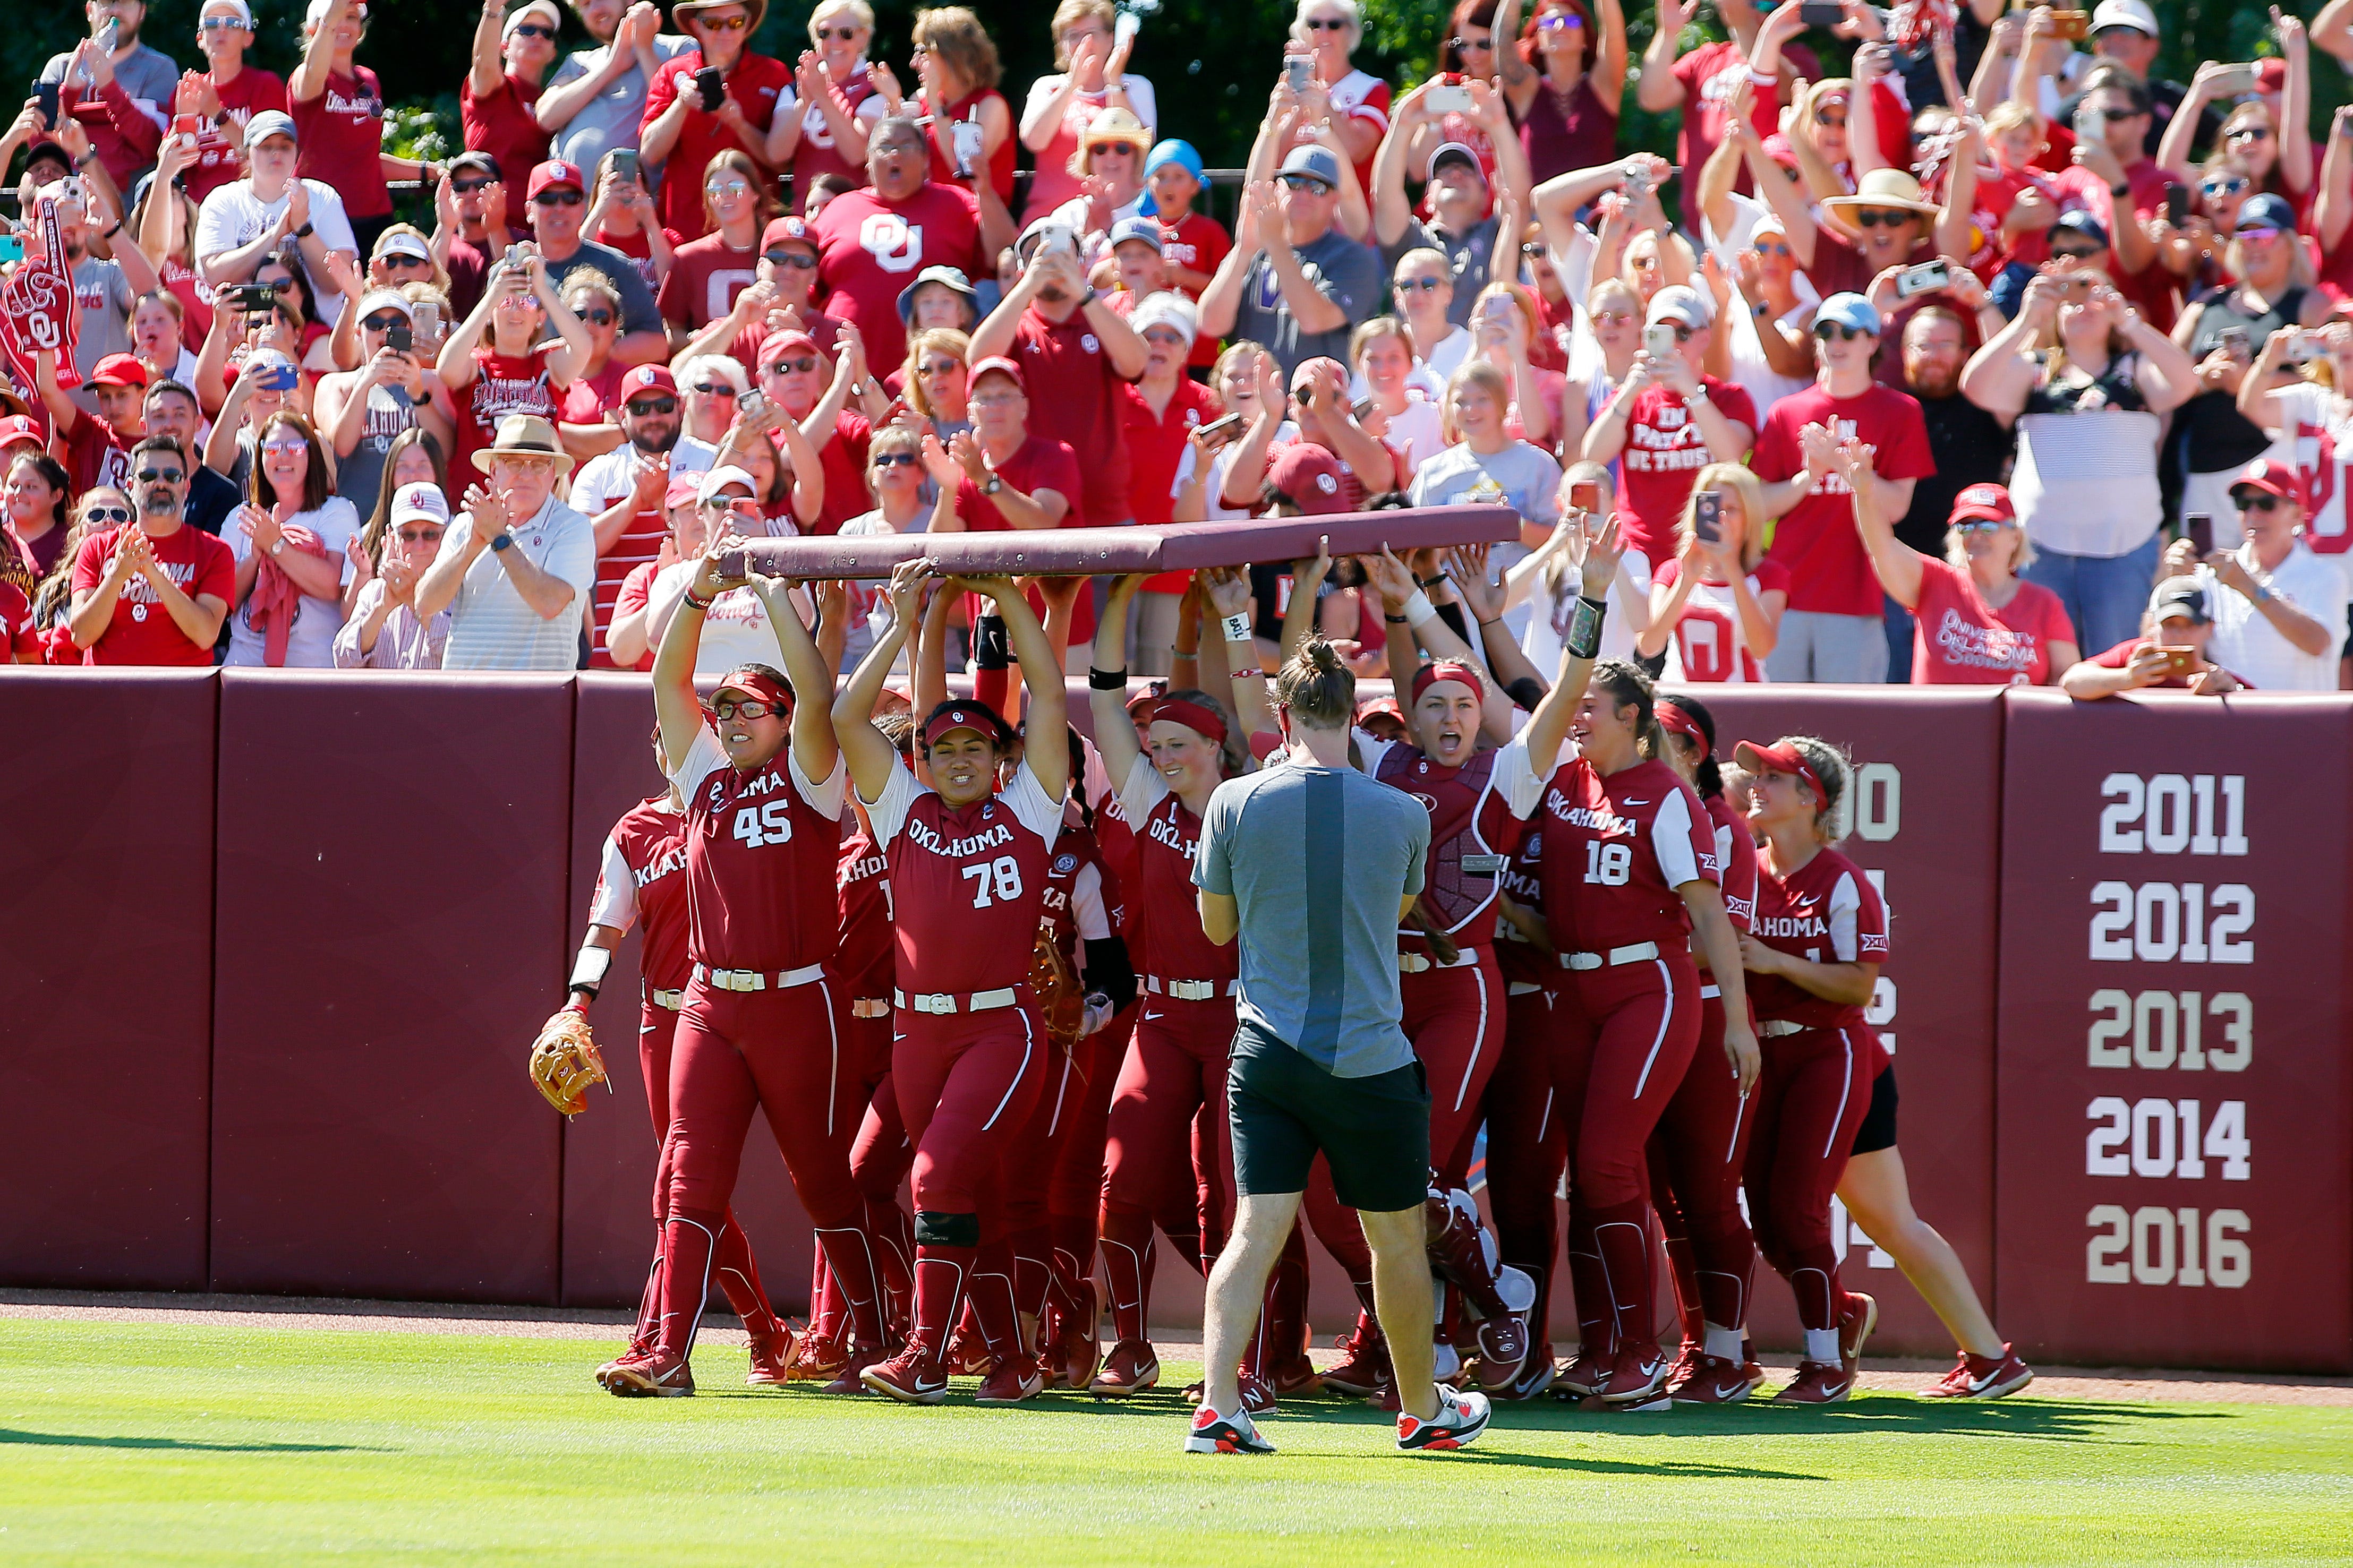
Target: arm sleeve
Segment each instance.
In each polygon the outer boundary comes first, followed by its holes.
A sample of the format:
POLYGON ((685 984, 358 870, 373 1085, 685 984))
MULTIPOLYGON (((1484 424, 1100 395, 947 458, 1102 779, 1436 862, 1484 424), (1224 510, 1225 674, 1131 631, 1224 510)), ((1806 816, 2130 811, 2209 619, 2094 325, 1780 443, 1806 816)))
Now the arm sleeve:
POLYGON ((710 723, 705 721, 701 723, 685 756, 680 760, 670 774, 681 800, 691 801, 702 782, 720 768, 728 764, 723 752, 710 723))
POLYGON ((1071 894, 1071 908, 1074 929, 1082 940, 1092 942, 1110 936, 1112 929, 1103 898, 1103 879, 1100 867, 1091 863, 1081 867, 1074 880, 1071 894))
POLYGON ((903 762, 894 755, 892 773, 880 797, 874 801, 866 803, 877 849, 883 849, 892 843, 903 827, 906 817, 915 802, 926 792, 903 762))
POLYGON ((1720 884, 1721 875, 1712 826, 1703 816, 1695 820, 1688 789, 1678 789, 1663 796, 1654 813, 1650 828, 1651 846, 1666 886, 1673 889, 1699 880, 1720 884))
POLYGON ((620 851, 617 839, 608 834, 603 847, 598 878, 593 894, 588 916, 589 923, 606 926, 625 933, 637 922, 638 911, 635 873, 620 851))
POLYGON ((1105 995, 1115 1014, 1134 1001, 1136 994, 1135 974, 1123 939, 1113 934, 1098 939, 1088 939, 1084 945, 1082 982, 1087 993, 1105 995))
POLYGON ((838 752, 835 766, 828 777, 821 782, 812 782, 803 771, 797 753, 793 753, 788 742, 788 772, 797 791, 807 804, 828 820, 839 821, 845 807, 848 790, 848 772, 846 763, 838 752))

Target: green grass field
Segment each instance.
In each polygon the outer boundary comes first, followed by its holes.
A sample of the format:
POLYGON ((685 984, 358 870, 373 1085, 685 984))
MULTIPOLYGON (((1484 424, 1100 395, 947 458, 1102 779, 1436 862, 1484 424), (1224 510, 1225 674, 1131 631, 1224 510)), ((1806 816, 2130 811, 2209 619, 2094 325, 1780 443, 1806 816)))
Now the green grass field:
POLYGON ((587 1376, 606 1350, 597 1341, 16 1321, 0 1338, 0 1562, 369 1561, 607 1563, 1304 1563, 1525 1561, 1825 1563, 2317 1562, 2353 1560, 2353 1410, 2338 1406, 2100 1404, 2021 1396, 1983 1406, 1875 1394, 1822 1413, 1751 1407, 1662 1417, 1588 1417, 1552 1402, 1507 1409, 1478 1447, 1456 1456, 1401 1457, 1379 1416, 1318 1400, 1267 1425, 1283 1453, 1271 1459, 1190 1458, 1177 1452, 1183 1413, 1173 1393, 1115 1406, 1064 1394, 1018 1410, 921 1409, 742 1388, 742 1352, 709 1343, 697 1357, 705 1392, 692 1400, 618 1401, 587 1376))

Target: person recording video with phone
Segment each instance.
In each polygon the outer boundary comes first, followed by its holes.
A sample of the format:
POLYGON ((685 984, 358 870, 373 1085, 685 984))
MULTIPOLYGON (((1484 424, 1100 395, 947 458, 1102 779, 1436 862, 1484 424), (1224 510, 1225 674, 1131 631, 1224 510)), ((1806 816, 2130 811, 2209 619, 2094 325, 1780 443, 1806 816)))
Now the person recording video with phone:
POLYGON ((2074 700, 2094 700, 2145 689, 2185 689, 2198 695, 2221 695, 2246 689, 2248 684, 2210 658, 2213 621, 2207 586, 2194 578, 2172 578, 2160 584, 2151 597, 2148 614, 2150 629, 2071 666, 2060 679, 2059 687, 2074 700))
POLYGON ((2337 565, 2315 554, 2301 536, 2307 528, 2307 488, 2295 467, 2266 457, 2250 465, 2231 490, 2244 539, 2233 549, 2198 549, 2212 540, 2179 539, 2165 552, 2165 582, 2193 580, 2204 586, 2213 623, 2211 654, 2249 684, 2265 690, 2335 691, 2338 686, 2338 650, 2346 626, 2347 588, 2337 565))

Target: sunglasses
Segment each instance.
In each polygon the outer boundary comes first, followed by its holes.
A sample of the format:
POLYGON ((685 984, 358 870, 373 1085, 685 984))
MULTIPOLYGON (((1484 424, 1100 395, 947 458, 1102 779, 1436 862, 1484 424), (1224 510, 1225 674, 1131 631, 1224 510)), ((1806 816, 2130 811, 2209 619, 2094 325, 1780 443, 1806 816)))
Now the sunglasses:
POLYGON ((2222 197, 2237 194, 2248 188, 2249 182, 2246 178, 2239 176, 2228 176, 2203 181, 2200 187, 2201 194, 2208 198, 2222 197))
POLYGON ((1281 182, 1287 189, 1321 195, 1327 194, 1333 189, 1327 183, 1313 175, 1295 173, 1281 176, 1281 182))
POLYGON ((2231 142, 2268 140, 2273 133, 2269 127, 2257 125, 2237 127, 2226 132, 2226 140, 2231 142))
POLYGON ((555 29, 541 24, 526 23, 516 25, 509 30, 514 35, 552 41, 558 36, 555 29))
POLYGON ((582 192, 569 188, 543 192, 533 199, 533 204, 540 206, 577 206, 583 205, 585 197, 582 192))
POLYGON ((2138 111, 2127 107, 2111 107, 2100 111, 2102 117, 2106 123, 2120 123, 2137 117, 2138 111))
POLYGON ((1401 294, 1416 292, 1434 292, 1446 284, 1447 279, 1432 278, 1398 279, 1393 286, 1396 291, 1401 294))
POLYGON ((960 373, 965 369, 963 362, 944 358, 923 363, 918 367, 917 375, 925 378, 935 378, 960 373))
POLYGON ((400 542, 406 545, 424 545, 437 543, 442 539, 445 531, 438 528, 411 530, 403 529, 396 531, 396 536, 400 542))
POLYGON ((676 412, 679 401, 672 397, 657 397, 644 400, 633 400, 625 405, 628 413, 634 416, 666 416, 676 412))
POLYGON ((143 468, 137 473, 136 478, 142 483, 178 484, 185 479, 185 471, 178 469, 164 470, 154 468, 143 468))
POLYGON ((817 257, 799 251, 776 247, 764 252, 764 258, 774 265, 798 270, 814 269, 818 264, 817 257))
POLYGON ((452 181, 452 194, 462 195, 469 195, 477 193, 498 182, 487 177, 463 181, 452 181))
POLYGON ((1180 350, 1188 346, 1184 338, 1172 331, 1158 329, 1146 331, 1142 336, 1145 342, 1180 350))
POLYGON ((119 525, 130 523, 133 513, 127 508, 103 506, 90 508, 85 514, 85 521, 92 522, 119 525))
POLYGON ((817 358, 807 356, 789 360, 777 360, 770 362, 768 368, 780 374, 802 374, 814 373, 819 369, 820 363, 817 358))
POLYGON ((2238 227, 2233 231, 2235 238, 2243 239, 2273 240, 2279 237, 2283 231, 2274 226, 2256 225, 2258 226, 2238 227))
POLYGON ((1451 47, 1460 51, 1474 51, 1484 52, 1493 51, 1492 36, 1473 38, 1456 35, 1448 40, 1451 47))
POLYGON ((377 258, 379 264, 386 267, 413 268, 429 269, 433 265, 429 258, 421 258, 403 254, 389 254, 377 258))
POLYGON ((1344 18, 1318 17, 1306 20, 1303 25, 1308 31, 1318 31, 1345 32, 1350 24, 1344 18))
POLYGON ((1794 255, 1789 247, 1786 244, 1757 242, 1753 247, 1755 253, 1760 256, 1777 256, 1786 258, 1794 255))
POLYGON ((395 326, 408 319, 396 312, 385 312, 364 319, 361 324, 364 330, 380 333, 388 333, 395 326))
POLYGON ((2053 247, 2049 254, 2055 259, 2094 260, 2102 258, 2105 254, 2104 250, 2097 248, 2061 248, 2053 247))
POLYGON ((1853 220, 1859 226, 1866 229, 1881 226, 1894 228, 1918 220, 1919 214, 1903 210, 1886 211, 1865 209, 1854 213, 1853 220))
POLYGON ((1845 130, 1848 124, 1848 118, 1844 115, 1832 116, 1822 112, 1817 112, 1814 119, 1816 125, 1830 129, 1845 130))
POLYGON ((1620 326, 1633 324, 1638 319, 1637 314, 1630 310, 1616 310, 1592 312, 1592 320, 1598 325, 1620 326))
POLYGON ((726 384, 695 384, 691 390, 704 395, 733 400, 739 395, 736 389, 726 384))
POLYGON ((902 466, 911 467, 916 466, 920 460, 917 454, 911 452, 875 453, 871 459, 871 466, 879 469, 902 466))
POLYGON ((836 27, 819 26, 813 29, 813 37, 820 42, 829 38, 846 42, 855 40, 860 29, 855 25, 836 27))
POLYGON ((1829 341, 1834 338, 1841 341, 1852 341, 1874 335, 1865 330, 1833 321, 1817 321, 1812 329, 1814 336, 1822 341, 1829 341))
POLYGON ((741 700, 723 698, 712 703, 711 710, 713 716, 723 722, 735 719, 757 720, 781 711, 778 704, 764 700, 741 700))
POLYGON ((501 308, 512 306, 536 310, 540 306, 540 302, 534 293, 525 292, 508 296, 500 301, 501 308))
POLYGON ((1954 531, 1964 535, 1981 532, 1995 533, 2012 525, 2004 521, 1982 519, 1974 519, 1952 524, 1954 531))
POLYGON ((714 18, 697 16, 691 25, 712 33, 740 32, 745 29, 748 24, 748 17, 744 15, 724 18, 714 18))
POLYGON ((606 326, 613 324, 617 318, 611 310, 601 308, 577 310, 575 313, 586 323, 596 326, 606 326))
POLYGON ((748 182, 740 177, 710 182, 706 184, 706 193, 714 196, 742 195, 749 193, 751 187, 748 182))
POLYGON ((2232 496, 2233 502, 2237 509, 2242 512, 2251 510, 2267 513, 2274 511, 2282 504, 2280 498, 2263 492, 2249 492, 2232 496))
POLYGON ((299 437, 274 437, 264 442, 261 447, 264 451, 277 453, 306 452, 308 448, 305 441, 299 437))
POLYGON ((1581 31, 1583 27, 1582 18, 1572 13, 1552 13, 1539 19, 1537 26, 1540 32, 1572 31, 1581 31))
POLYGON ((207 17, 200 21, 200 30, 204 32, 247 31, 250 30, 243 22, 232 17, 207 17))

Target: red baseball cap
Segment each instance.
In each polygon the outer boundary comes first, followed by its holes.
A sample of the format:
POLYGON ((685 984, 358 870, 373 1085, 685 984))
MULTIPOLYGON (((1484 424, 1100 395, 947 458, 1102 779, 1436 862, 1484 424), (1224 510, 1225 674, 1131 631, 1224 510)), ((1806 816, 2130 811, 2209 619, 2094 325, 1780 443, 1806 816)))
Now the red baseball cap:
POLYGON ((1955 524, 1969 520, 1982 520, 2001 522, 2013 522, 2017 520, 2014 505, 2006 487, 1996 483, 1979 483, 1966 488, 1957 495, 1947 521, 1955 524))
POLYGON ((994 744, 1002 744, 1008 734, 1003 720, 987 704, 974 701, 953 703, 940 708, 923 724, 921 742, 926 750, 946 734, 957 729, 971 729, 994 744))
POLYGON ((534 198, 548 189, 566 186, 585 192, 585 182, 577 165, 560 160, 549 160, 535 165, 529 177, 525 199, 534 198))
POLYGON ((1467 687, 1474 698, 1482 695, 1482 685, 1476 671, 1463 661, 1440 658, 1418 668, 1410 683, 1409 700, 1417 703, 1430 686, 1444 681, 1452 681, 1467 687))
POLYGON ((774 703, 781 712, 790 713, 794 699, 789 689, 765 672, 750 667, 740 667, 722 678, 713 689, 712 700, 714 703, 721 693, 732 689, 774 703))
POLYGON ((976 387, 982 374, 994 372, 1008 374, 1026 397, 1026 377, 1019 364, 1009 357, 995 355, 982 358, 971 366, 966 385, 976 387))
POLYGON ((132 353, 118 353, 102 357, 93 369, 90 380, 94 384, 146 387, 149 378, 145 366, 132 353))
POLYGON ((46 430, 33 419, 23 416, 13 416, 0 419, 0 449, 20 441, 29 441, 45 446, 47 438, 46 430))
POLYGON ((671 479, 665 495, 664 510, 671 510, 682 505, 698 505, 700 499, 700 474, 692 474, 671 479))
POLYGON ((2291 502, 2300 507, 2305 504, 2305 492, 2300 475, 2295 468, 2268 458, 2258 458, 2231 483, 2231 492, 2235 501, 2242 490, 2253 489, 2291 502))
POLYGON ((759 353, 759 363, 764 366, 777 359, 786 352, 797 348, 805 348, 824 357, 824 352, 814 337, 804 331, 796 330, 783 332, 765 340, 759 353))
POLYGON ((629 369, 622 378, 616 403, 625 404, 631 396, 645 391, 660 391, 675 395, 679 390, 672 374, 667 366, 657 364, 641 364, 629 369))
POLYGON ((1342 513, 1350 510, 1338 461, 1327 449, 1307 442, 1293 442, 1282 447, 1268 466, 1265 482, 1308 515, 1342 513))
POLYGON ((1784 741, 1767 744, 1743 741, 1736 745, 1734 754, 1737 765, 1753 774, 1775 772, 1798 777, 1810 788, 1820 806, 1828 807, 1829 793, 1814 769, 1794 744, 1784 741))
POLYGON ((1654 706, 1654 715, 1662 729, 1683 737, 1700 748, 1704 755, 1711 751, 1711 744, 1705 732, 1695 720, 1672 698, 1661 697, 1654 706))
POLYGON ((763 251, 783 244, 797 244, 807 247, 814 254, 820 249, 807 223, 800 216, 786 216, 771 219, 763 231, 760 247, 763 251))

